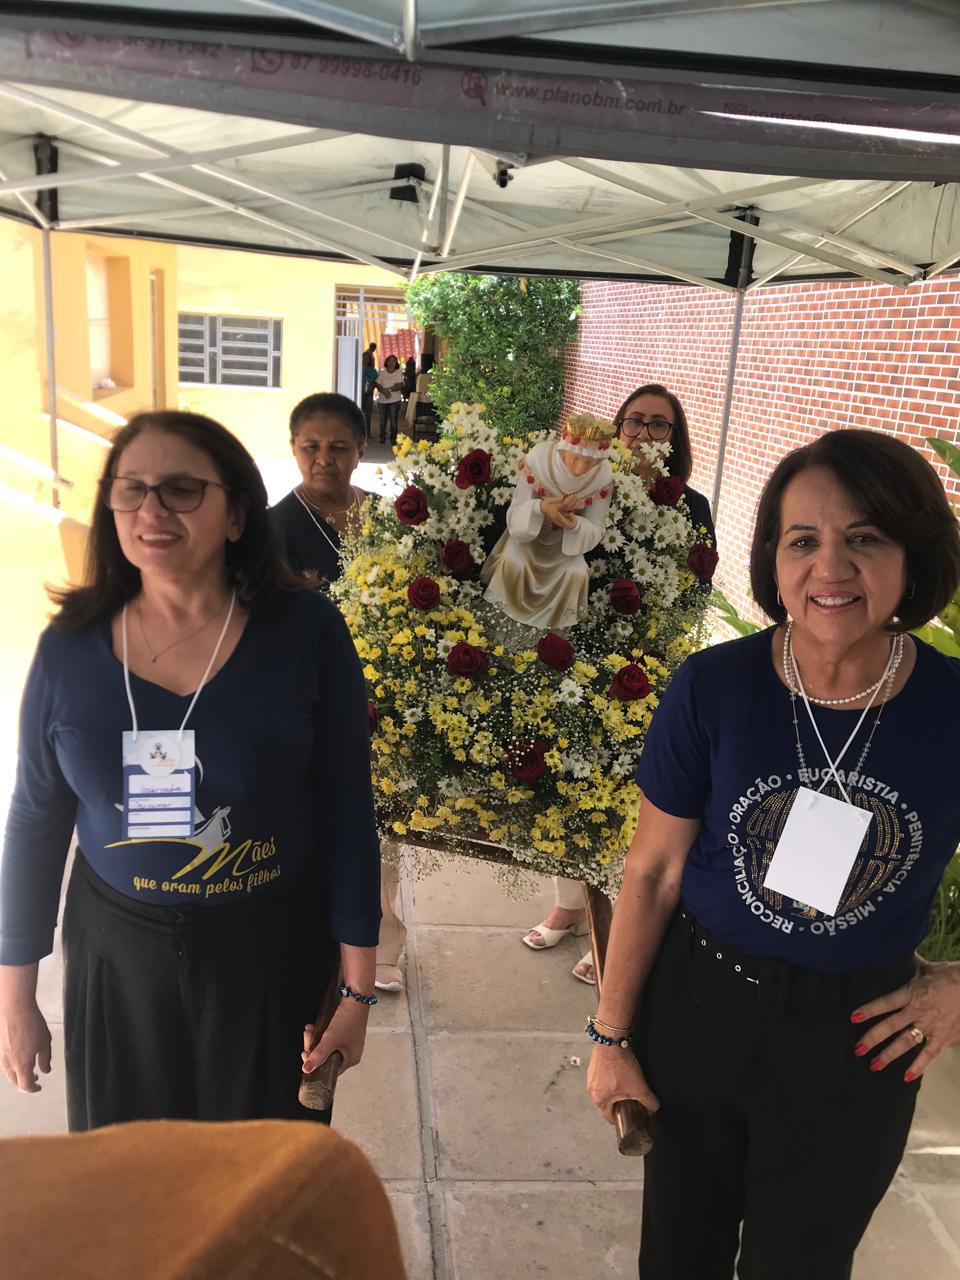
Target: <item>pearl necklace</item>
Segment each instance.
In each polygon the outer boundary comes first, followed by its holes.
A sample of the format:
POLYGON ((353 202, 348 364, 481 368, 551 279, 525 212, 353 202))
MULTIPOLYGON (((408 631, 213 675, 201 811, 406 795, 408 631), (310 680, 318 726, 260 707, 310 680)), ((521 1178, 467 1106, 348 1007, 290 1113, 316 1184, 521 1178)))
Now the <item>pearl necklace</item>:
MULTIPOLYGON (((807 693, 809 701, 828 707, 837 707, 851 704, 873 696, 887 680, 891 687, 902 659, 904 644, 904 636, 900 634, 892 640, 893 659, 889 674, 885 673, 867 689, 849 697, 826 699, 807 693)), ((793 620, 787 623, 784 631, 783 662, 784 672, 791 694, 797 694, 799 682, 796 677, 798 670, 792 647, 792 638, 793 620)))
POLYGON ((347 508, 327 513, 323 512, 308 499, 304 490, 304 486, 300 485, 295 492, 303 504, 309 508, 323 519, 329 526, 336 527, 336 516, 350 513, 355 509, 359 509, 360 501, 356 490, 351 484, 350 488, 352 501, 347 508))

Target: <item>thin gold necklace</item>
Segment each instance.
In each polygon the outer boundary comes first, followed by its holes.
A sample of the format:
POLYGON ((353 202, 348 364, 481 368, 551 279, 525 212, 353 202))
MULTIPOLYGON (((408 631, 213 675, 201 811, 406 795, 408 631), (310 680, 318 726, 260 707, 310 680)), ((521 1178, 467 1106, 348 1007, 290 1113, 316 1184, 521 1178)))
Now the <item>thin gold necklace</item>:
POLYGON ((335 526, 336 522, 335 518, 337 515, 348 514, 359 508, 360 504, 359 496, 354 486, 350 485, 351 501, 346 508, 341 509, 330 512, 325 512, 308 498, 302 483, 295 492, 302 502, 323 518, 328 525, 335 526))
POLYGON ((224 612, 224 606, 220 607, 207 621, 195 630, 175 640, 154 654, 146 633, 142 611, 142 599, 137 597, 137 615, 144 642, 150 657, 151 664, 155 664, 169 650, 195 637, 208 627, 224 612))

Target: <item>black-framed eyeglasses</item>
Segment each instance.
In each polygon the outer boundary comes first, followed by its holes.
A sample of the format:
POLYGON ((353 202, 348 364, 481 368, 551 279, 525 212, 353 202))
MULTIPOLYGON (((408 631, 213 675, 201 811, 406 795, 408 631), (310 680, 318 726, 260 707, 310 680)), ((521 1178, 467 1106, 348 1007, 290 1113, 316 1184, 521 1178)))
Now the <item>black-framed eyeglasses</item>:
POLYGON ((657 416, 647 419, 641 415, 632 415, 623 419, 620 425, 622 434, 629 438, 638 437, 645 428, 648 432, 649 438, 654 441, 662 441, 667 439, 673 430, 674 424, 662 417, 657 416))
POLYGON ((100 484, 101 497, 107 507, 116 512, 132 512, 140 509, 149 493, 154 493, 163 508, 171 512, 186 513, 196 510, 203 501, 208 487, 212 486, 220 488, 229 493, 228 487, 216 481, 183 475, 170 477, 156 484, 148 484, 135 478, 119 476, 104 478, 100 484))

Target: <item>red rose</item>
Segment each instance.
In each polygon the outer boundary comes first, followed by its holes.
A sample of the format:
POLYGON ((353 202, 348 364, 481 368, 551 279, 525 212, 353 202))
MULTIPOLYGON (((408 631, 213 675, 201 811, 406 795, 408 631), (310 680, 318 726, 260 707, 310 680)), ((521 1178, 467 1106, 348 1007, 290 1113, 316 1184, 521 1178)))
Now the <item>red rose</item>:
POLYGON ((423 576, 410 583, 407 590, 408 601, 413 608, 425 612, 436 607, 440 599, 440 588, 436 581, 429 577, 423 576))
POLYGON ((428 518, 429 510, 426 495, 416 486, 408 485, 395 500, 395 508, 399 519, 402 523, 412 526, 420 525, 428 518))
POLYGON ((481 449, 473 449, 459 463, 456 474, 455 483, 457 487, 464 490, 476 485, 490 484, 492 477, 490 453, 481 449))
POLYGON ((682 479, 672 476, 659 476, 649 490, 649 495, 657 505, 676 506, 683 494, 686 486, 682 479))
POLYGON ((469 546, 461 540, 454 540, 445 544, 440 550, 440 559, 443 564, 453 575, 458 577, 466 575, 469 571, 475 567, 469 546))
POLYGON ((544 758, 549 745, 541 739, 518 739, 510 745, 506 754, 506 763, 508 770, 515 780, 522 783, 533 782, 547 772, 547 766, 544 758))
POLYGON ((629 663, 618 671, 609 688, 608 693, 611 699, 627 702, 642 699, 650 692, 650 683, 643 669, 634 663, 629 663))
POLYGON ((372 701, 368 701, 368 724, 370 737, 373 737, 376 732, 378 724, 378 713, 376 705, 372 701))
POLYGON ((464 642, 457 642, 447 655, 447 670, 449 675, 456 676, 473 677, 484 673, 489 669, 490 661, 488 656, 484 650, 464 642))
POLYGON ((541 661, 546 665, 558 671, 565 671, 571 666, 574 660, 575 652, 574 647, 564 638, 552 632, 548 632, 541 637, 537 645, 537 654, 541 661))
POLYGON ((704 543, 698 542, 693 545, 687 557, 687 565, 699 581, 711 581, 719 561, 718 552, 713 548, 704 543))
POLYGON ((634 581, 630 579, 624 578, 615 581, 611 586, 609 592, 610 603, 614 611, 623 615, 632 615, 639 612, 642 602, 639 590, 634 581))

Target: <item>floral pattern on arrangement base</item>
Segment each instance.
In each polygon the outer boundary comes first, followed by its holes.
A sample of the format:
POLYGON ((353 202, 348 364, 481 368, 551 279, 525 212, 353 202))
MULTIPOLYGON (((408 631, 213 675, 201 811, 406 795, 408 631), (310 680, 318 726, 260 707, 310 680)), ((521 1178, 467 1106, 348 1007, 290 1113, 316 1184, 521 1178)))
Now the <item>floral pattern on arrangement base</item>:
MULTIPOLYGON (((440 841, 454 853, 473 838, 491 841, 507 850, 517 864, 606 886, 619 870, 636 824, 640 797, 633 776, 653 710, 672 673, 699 643, 708 597, 694 574, 712 561, 703 530, 693 528, 685 502, 639 476, 629 451, 615 440, 607 455, 615 478, 602 539, 590 556, 587 612, 570 628, 537 629, 514 621, 485 596, 480 569, 501 537, 524 459, 536 444, 556 438, 551 431, 523 440, 500 435, 482 419, 482 406, 455 405, 436 443, 400 441, 392 468, 401 481, 399 498, 369 498, 359 530, 344 539, 344 574, 332 588, 354 637, 368 683, 374 784, 381 830, 402 842, 440 841)), ((666 445, 644 446, 656 470, 661 471, 666 445)))

